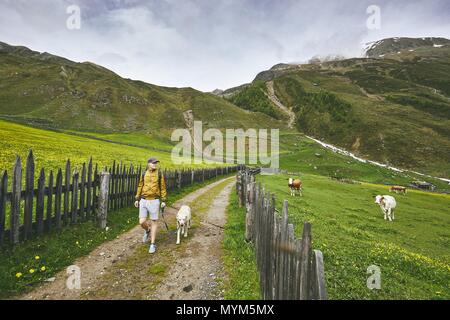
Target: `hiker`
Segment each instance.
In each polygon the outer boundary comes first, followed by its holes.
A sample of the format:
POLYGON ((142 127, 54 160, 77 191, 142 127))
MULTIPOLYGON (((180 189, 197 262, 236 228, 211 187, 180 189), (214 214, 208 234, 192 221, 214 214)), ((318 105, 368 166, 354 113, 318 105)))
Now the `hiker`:
POLYGON ((157 222, 160 209, 165 207, 166 193, 166 187, 164 177, 157 166, 159 162, 157 159, 152 157, 148 159, 146 172, 140 179, 135 199, 135 207, 139 209, 139 223, 145 231, 143 238, 143 243, 147 242, 149 237, 151 238, 151 243, 149 249, 149 253, 154 253, 156 249, 155 241, 157 229, 157 222), (148 216, 150 216, 150 220, 148 220, 148 216))

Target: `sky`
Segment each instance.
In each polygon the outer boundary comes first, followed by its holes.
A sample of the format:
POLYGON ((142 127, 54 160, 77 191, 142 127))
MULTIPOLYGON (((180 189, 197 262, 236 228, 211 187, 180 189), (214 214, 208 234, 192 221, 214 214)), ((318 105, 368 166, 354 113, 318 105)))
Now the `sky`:
POLYGON ((35 51, 47 52, 79 62, 90 61, 112 70, 123 77, 171 87, 191 87, 204 91, 211 91, 217 88, 224 89, 253 81, 256 74, 278 63, 305 62, 315 55, 324 56, 338 54, 347 57, 361 56, 365 43, 389 37, 450 37, 450 1, 446 0, 339 0, 318 0, 312 1, 292 0, 79 0, 0 0, 0 41, 13 45, 24 45, 35 51), (76 11, 66 11, 77 5, 80 13, 78 21, 76 11), (371 9, 373 5, 377 6, 377 12, 371 9))

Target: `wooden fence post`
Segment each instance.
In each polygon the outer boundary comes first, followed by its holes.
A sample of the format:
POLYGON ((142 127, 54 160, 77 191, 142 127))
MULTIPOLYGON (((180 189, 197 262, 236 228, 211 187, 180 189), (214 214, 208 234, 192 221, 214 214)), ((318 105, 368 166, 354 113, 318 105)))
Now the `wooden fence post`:
POLYGON ((44 169, 41 169, 38 181, 37 197, 36 204, 36 216, 37 232, 38 236, 43 234, 44 230, 44 214, 45 182, 45 174, 44 169))
POLYGON ((77 170, 75 168, 74 173, 72 179, 72 199, 71 203, 72 205, 72 209, 71 214, 72 218, 71 222, 72 224, 77 223, 78 219, 78 192, 79 188, 78 183, 79 174, 77 170))
POLYGON ((8 182, 8 178, 7 171, 5 170, 1 179, 0 190, 0 246, 2 246, 4 242, 5 230, 6 216, 7 196, 8 182))
POLYGON ((254 198, 255 196, 255 184, 256 183, 252 182, 249 189, 249 195, 247 199, 246 223, 246 228, 245 235, 246 241, 252 241, 253 232, 252 227, 253 229, 253 218, 254 220, 253 204, 255 200, 254 198))
POLYGON ((16 245, 20 242, 19 235, 20 216, 21 198, 22 174, 21 157, 17 156, 13 171, 12 193, 11 202, 10 230, 10 237, 12 245, 16 245))
POLYGON ((102 172, 100 175, 100 187, 98 201, 98 211, 97 215, 98 219, 98 223, 99 227, 103 229, 106 228, 107 220, 108 205, 109 187, 109 182, 110 176, 109 172, 102 172))
POLYGON ((27 159, 26 164, 26 169, 25 176, 26 174, 25 185, 25 193, 24 216, 24 240, 30 239, 32 235, 32 231, 33 209, 34 175, 35 167, 33 153, 30 149, 27 159))
POLYGON ((52 220, 53 200, 53 174, 52 169, 49 174, 48 182, 48 186, 47 191, 48 189, 47 198, 47 204, 46 221, 45 226, 46 224, 46 229, 43 229, 50 233, 52 226, 52 220))
POLYGON ((310 267, 311 237, 311 225, 309 222, 305 222, 304 224, 301 243, 301 255, 300 260, 301 258, 300 277, 300 286, 299 299, 304 300, 308 300, 309 290, 309 283, 308 283, 310 276, 310 267))
POLYGON ((313 250, 311 278, 311 286, 310 299, 319 300, 326 300, 327 298, 326 286, 324 272, 324 265, 322 252, 319 250, 313 250))

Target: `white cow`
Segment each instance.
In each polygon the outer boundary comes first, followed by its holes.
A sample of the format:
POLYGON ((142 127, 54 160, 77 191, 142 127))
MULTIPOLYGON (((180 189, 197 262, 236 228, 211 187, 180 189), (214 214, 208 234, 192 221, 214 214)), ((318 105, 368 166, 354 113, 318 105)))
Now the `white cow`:
POLYGON ((393 196, 385 195, 377 195, 375 199, 375 203, 379 204, 380 207, 384 215, 385 220, 389 219, 389 221, 391 221, 395 219, 394 212, 395 207, 396 209, 396 201, 394 197, 393 196))
POLYGON ((176 217, 177 221, 177 240, 176 244, 180 244, 180 237, 181 233, 184 234, 184 238, 188 236, 188 229, 190 228, 191 224, 191 210, 189 206, 185 205, 183 205, 178 212, 176 217))

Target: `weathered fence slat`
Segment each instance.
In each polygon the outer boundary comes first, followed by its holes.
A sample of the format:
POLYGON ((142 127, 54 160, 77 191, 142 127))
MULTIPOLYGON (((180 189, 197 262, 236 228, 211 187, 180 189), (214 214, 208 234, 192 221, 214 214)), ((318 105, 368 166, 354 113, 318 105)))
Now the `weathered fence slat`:
POLYGON ((6 212, 7 201, 8 183, 8 177, 6 169, 3 174, 1 179, 0 190, 0 245, 1 247, 4 243, 5 234, 6 212))
POLYGON ((72 215, 71 223, 74 224, 78 222, 78 183, 79 173, 75 169, 72 179, 72 204, 71 217, 72 215))
POLYGON ((62 172, 59 168, 57 174, 56 178, 55 197, 55 225, 57 229, 61 229, 62 224, 61 221, 61 210, 62 190, 62 172))
POLYGON ((80 215, 80 219, 83 221, 85 221, 86 217, 85 212, 85 202, 86 182, 86 166, 84 162, 82 166, 81 177, 80 192, 79 209, 80 215))
POLYGON ((301 255, 300 260, 301 258, 300 279, 300 291, 299 293, 300 299, 309 299, 308 294, 309 284, 308 282, 310 278, 310 267, 311 261, 310 263, 311 249, 311 223, 305 222, 304 224, 302 236, 301 255))
POLYGON ((70 192, 70 184, 71 174, 70 176, 71 169, 70 160, 67 160, 65 168, 65 179, 64 204, 64 223, 66 227, 69 223, 69 216, 71 211, 69 202, 70 192))
POLYGON ((48 186, 47 201, 47 205, 46 224, 46 232, 50 232, 52 228, 52 224, 53 194, 53 171, 50 171, 49 177, 48 180, 48 186))
POLYGON ((22 174, 21 157, 17 156, 13 171, 12 191, 11 204, 10 227, 10 237, 12 245, 17 245, 20 240, 19 235, 20 219, 21 197, 22 174))
POLYGON ((92 204, 92 198, 93 200, 92 193, 92 171, 93 167, 92 162, 92 156, 89 160, 87 170, 87 177, 86 196, 86 217, 88 220, 91 216, 92 204))
POLYGON ((109 172, 102 172, 100 175, 100 186, 98 204, 98 217, 97 215, 98 223, 99 227, 103 229, 106 227, 107 221, 107 217, 108 199, 109 197, 108 192, 108 188, 110 176, 109 172))
POLYGON ((36 215, 37 233, 38 235, 42 235, 44 231, 44 208, 45 186, 45 174, 44 169, 41 169, 40 174, 38 180, 37 199, 36 204, 36 215))
POLYGON ((311 291, 310 296, 311 294, 312 299, 321 300, 327 300, 327 294, 325 285, 324 268, 323 255, 321 251, 317 250, 313 250, 312 270, 311 285, 311 291))
POLYGON ((33 153, 31 149, 27 158, 26 164, 25 181, 25 194, 24 201, 25 199, 24 210, 24 241, 32 237, 33 211, 33 202, 34 180, 34 169, 35 171, 33 153))

